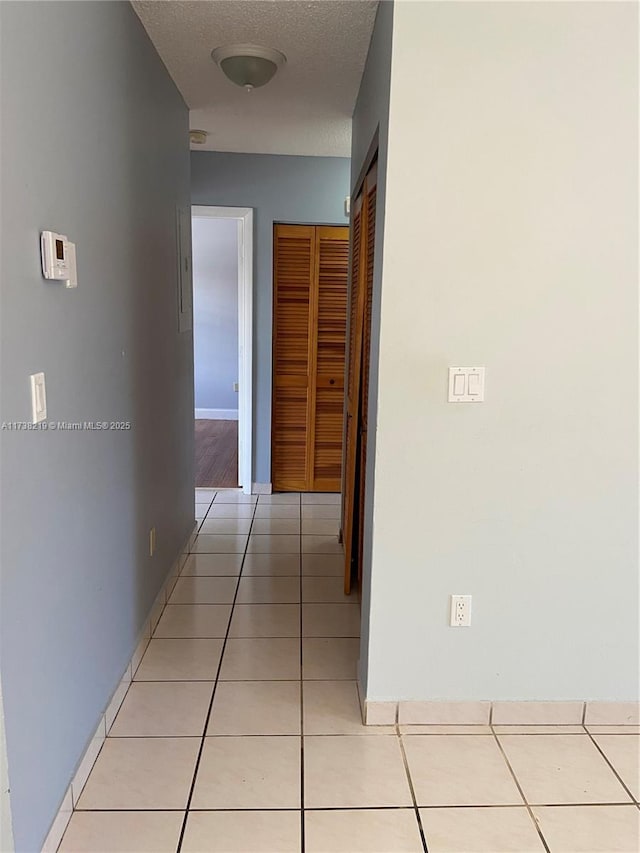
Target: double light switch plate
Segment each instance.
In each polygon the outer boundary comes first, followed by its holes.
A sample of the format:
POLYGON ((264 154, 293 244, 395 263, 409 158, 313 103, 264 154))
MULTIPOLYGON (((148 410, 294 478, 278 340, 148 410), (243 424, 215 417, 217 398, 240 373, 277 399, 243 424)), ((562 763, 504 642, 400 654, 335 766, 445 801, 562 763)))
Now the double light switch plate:
POLYGON ((449 367, 449 386, 448 401, 456 403, 465 402, 484 402, 485 367, 449 367))

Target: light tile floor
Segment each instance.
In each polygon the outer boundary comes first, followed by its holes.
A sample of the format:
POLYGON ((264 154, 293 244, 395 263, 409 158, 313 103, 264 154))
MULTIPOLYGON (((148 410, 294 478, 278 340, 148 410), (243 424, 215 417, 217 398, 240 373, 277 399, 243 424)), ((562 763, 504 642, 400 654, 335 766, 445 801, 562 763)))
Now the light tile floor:
POLYGON ((342 555, 337 540, 340 499, 335 495, 281 495, 249 497, 233 491, 197 490, 199 534, 81 796, 61 844, 62 853, 314 853, 456 853, 637 853, 640 849, 639 730, 633 727, 417 726, 364 727, 361 723, 355 676, 359 644, 359 607, 355 598, 345 599, 342 590, 342 555))

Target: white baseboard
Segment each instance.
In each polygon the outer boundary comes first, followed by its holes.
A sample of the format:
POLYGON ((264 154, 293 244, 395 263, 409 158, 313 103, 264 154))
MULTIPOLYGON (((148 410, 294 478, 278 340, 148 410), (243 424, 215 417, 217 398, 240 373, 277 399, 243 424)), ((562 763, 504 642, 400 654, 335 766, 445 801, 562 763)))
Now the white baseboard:
POLYGON ((64 795, 60 806, 42 848, 42 853, 56 853, 73 812, 95 762, 99 754, 144 654, 163 611, 177 581, 180 572, 190 552, 197 533, 197 525, 195 525, 178 556, 170 568, 166 578, 143 624, 134 652, 105 709, 102 714, 97 728, 78 763, 74 776, 64 795))
POLYGON ((218 409, 196 408, 195 411, 195 419, 230 420, 238 420, 238 409, 218 409))
POLYGON ((444 726, 558 726, 571 726, 640 725, 640 702, 542 700, 524 701, 375 701, 364 699, 362 689, 358 681, 358 692, 364 725, 371 725, 444 726))
POLYGON ((251 493, 259 495, 267 495, 272 494, 272 483, 252 483, 251 493))

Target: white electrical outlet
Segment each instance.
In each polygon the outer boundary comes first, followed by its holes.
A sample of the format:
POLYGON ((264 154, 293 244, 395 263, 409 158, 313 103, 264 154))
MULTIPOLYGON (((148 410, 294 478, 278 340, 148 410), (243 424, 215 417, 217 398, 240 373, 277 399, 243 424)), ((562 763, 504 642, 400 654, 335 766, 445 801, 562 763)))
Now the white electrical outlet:
POLYGON ((153 556, 155 552, 156 544, 156 528, 154 527, 149 530, 149 556, 153 556))
POLYGON ((471 613, 472 595, 451 595, 450 624, 451 627, 467 627, 471 625, 471 613))

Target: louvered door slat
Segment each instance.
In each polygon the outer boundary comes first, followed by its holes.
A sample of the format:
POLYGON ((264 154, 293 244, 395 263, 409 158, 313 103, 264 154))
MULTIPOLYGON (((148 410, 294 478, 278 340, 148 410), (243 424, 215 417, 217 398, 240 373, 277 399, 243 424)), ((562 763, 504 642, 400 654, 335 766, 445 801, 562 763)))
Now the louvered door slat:
POLYGON ((362 429, 365 433, 367 429, 368 417, 369 381, 372 306, 375 240, 376 208, 376 183, 372 187, 367 189, 367 233, 366 256, 366 286, 365 307, 363 321, 363 346, 362 369, 362 429))

